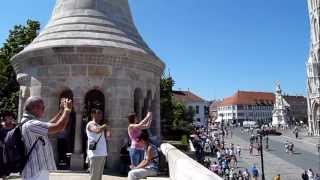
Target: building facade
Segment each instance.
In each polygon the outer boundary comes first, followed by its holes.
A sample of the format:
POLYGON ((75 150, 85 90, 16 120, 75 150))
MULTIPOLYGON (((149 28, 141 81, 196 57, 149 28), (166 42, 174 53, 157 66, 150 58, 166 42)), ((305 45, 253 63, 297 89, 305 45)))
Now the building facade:
POLYGON ((272 114, 273 106, 275 101, 275 97, 273 93, 263 92, 255 92, 241 91, 237 91, 233 96, 225 98, 218 106, 218 117, 216 122, 223 122, 227 125, 238 124, 242 125, 244 121, 254 121, 258 124, 271 123, 272 119, 272 114))
POLYGON ((288 122, 289 126, 292 125, 303 124, 307 124, 308 113, 307 112, 307 98, 303 96, 295 96, 283 95, 283 97, 286 102, 289 106, 288 112, 289 120, 288 122))
MULTIPOLYGON (((83 169, 86 151, 85 125, 90 119, 90 111, 94 106, 103 110, 105 120, 111 127, 112 137, 108 144, 108 167, 116 169, 120 162, 120 149, 127 136, 127 130, 128 122, 126 117, 131 112, 135 112, 141 118, 148 111, 153 111, 153 120, 151 131, 160 138, 160 78, 163 72, 164 64, 145 43, 135 27, 127 0, 57 0, 49 23, 33 42, 11 60, 13 66, 17 75, 17 79, 20 85, 19 104, 19 112, 21 116, 25 100, 31 96, 39 96, 43 98, 46 108, 46 114, 45 119, 50 119, 58 110, 60 97, 66 97, 73 100, 72 131, 70 136, 65 136, 73 146, 71 150, 71 169, 83 169)), ((57 141, 57 137, 51 137, 55 153, 59 147, 57 141)))
POLYGON ((185 105, 186 108, 193 109, 194 113, 195 111, 194 118, 194 122, 193 124, 198 127, 206 127, 208 123, 209 111, 209 103, 203 99, 193 93, 189 91, 173 91, 173 96, 174 100, 180 102, 185 105))
POLYGON ((307 64, 307 75, 308 107, 308 119, 309 133, 315 135, 320 136, 320 58, 320 53, 319 42, 320 36, 319 31, 320 27, 319 23, 320 19, 319 15, 320 11, 320 4, 319 0, 308 0, 309 17, 310 23, 310 45, 309 58, 307 64))

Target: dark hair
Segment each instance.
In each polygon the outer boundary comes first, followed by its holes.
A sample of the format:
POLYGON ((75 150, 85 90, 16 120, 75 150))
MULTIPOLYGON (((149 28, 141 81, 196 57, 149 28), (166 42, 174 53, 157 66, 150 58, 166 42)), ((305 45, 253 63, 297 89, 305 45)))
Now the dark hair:
POLYGON ((99 112, 102 112, 102 110, 97 108, 92 108, 91 110, 91 114, 95 114, 99 112))
POLYGON ((130 113, 128 116, 128 123, 131 124, 135 123, 136 118, 136 114, 134 113, 130 113))
POLYGON ((142 140, 146 142, 150 141, 149 140, 149 134, 147 130, 142 130, 141 133, 138 138, 138 141, 142 140))
POLYGON ((2 118, 10 116, 13 118, 15 118, 15 117, 14 113, 13 113, 9 111, 4 111, 2 115, 2 118))

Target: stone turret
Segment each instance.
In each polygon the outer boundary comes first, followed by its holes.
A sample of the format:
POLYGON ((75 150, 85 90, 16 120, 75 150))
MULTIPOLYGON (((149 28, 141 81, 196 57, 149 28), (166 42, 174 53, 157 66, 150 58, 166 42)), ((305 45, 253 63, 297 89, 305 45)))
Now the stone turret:
MULTIPOLYGON (((30 96, 41 96, 44 100, 46 107, 46 120, 57 112, 60 97, 68 97, 73 99, 74 105, 74 115, 68 129, 66 139, 71 145, 71 168, 76 169, 82 168, 85 151, 85 138, 84 129, 89 117, 88 113, 93 106, 103 109, 105 118, 112 128, 112 136, 108 146, 109 150, 108 163, 109 167, 117 168, 119 161, 119 154, 121 146, 127 137, 127 114, 135 111, 140 119, 150 109, 153 113, 153 121, 151 130, 154 135, 160 136, 160 94, 159 85, 162 72, 164 68, 164 64, 152 51, 143 40, 134 25, 127 0, 57 0, 50 21, 34 41, 21 52, 12 58, 11 62, 15 69, 20 87, 19 115, 21 115, 23 102, 30 96)), ((52 137, 54 148, 59 149, 58 144, 59 138, 52 137)))

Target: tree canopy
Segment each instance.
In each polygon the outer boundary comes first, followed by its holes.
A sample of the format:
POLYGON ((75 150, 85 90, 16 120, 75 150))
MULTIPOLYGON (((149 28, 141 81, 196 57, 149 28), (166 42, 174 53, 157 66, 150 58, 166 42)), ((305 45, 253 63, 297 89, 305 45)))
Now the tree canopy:
POLYGON ((12 113, 17 114, 18 109, 18 105, 19 85, 16 79, 16 75, 14 69, 10 63, 10 59, 15 55, 21 51, 25 47, 32 42, 35 37, 37 36, 40 29, 40 22, 32 20, 27 20, 26 25, 15 25, 12 30, 9 31, 9 35, 2 47, 0 49, 0 99, 1 97, 0 106, 0 113, 7 111, 14 112, 12 113))
POLYGON ((187 109, 184 104, 181 103, 174 100, 173 95, 172 87, 174 86, 174 80, 170 77, 163 75, 160 82, 160 94, 161 100, 160 99, 161 112, 161 128, 162 134, 165 139, 180 139, 184 134, 187 135, 191 132, 192 128, 192 124, 194 116, 194 112, 193 109, 187 109))

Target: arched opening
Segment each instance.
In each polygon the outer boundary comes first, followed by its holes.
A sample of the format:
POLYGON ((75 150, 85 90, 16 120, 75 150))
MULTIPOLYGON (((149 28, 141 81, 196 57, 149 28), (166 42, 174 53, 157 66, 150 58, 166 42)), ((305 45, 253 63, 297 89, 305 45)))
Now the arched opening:
POLYGON ((134 95, 134 111, 136 114, 138 119, 141 119, 142 117, 142 105, 141 101, 143 97, 142 98, 142 93, 141 89, 137 88, 136 90, 135 88, 134 95))
MULTIPOLYGON (((70 165, 70 157, 74 150, 75 131, 76 113, 72 110, 68 124, 64 131, 60 132, 57 137, 58 160, 58 168, 61 169, 69 169, 70 165)), ((59 109, 60 103, 60 99, 63 98, 67 98, 73 100, 73 94, 71 90, 64 90, 60 95, 59 100, 57 105, 59 109)))
MULTIPOLYGON (((86 127, 87 123, 91 120, 91 113, 90 113, 93 108, 96 108, 101 110, 103 114, 103 118, 105 114, 105 97, 103 93, 100 91, 95 89, 88 92, 85 97, 85 104, 83 112, 82 121, 82 138, 83 136, 82 147, 84 156, 84 160, 86 159, 87 155, 86 151, 87 149, 87 142, 86 127)), ((103 124, 107 122, 103 121, 100 123, 103 124)), ((84 167, 87 168, 85 163, 84 167)))
POLYGON ((152 111, 151 109, 152 93, 150 89, 147 93, 146 99, 145 97, 144 100, 144 104, 142 110, 142 117, 146 116, 146 115, 148 111, 152 111))

